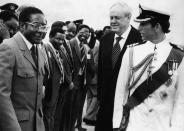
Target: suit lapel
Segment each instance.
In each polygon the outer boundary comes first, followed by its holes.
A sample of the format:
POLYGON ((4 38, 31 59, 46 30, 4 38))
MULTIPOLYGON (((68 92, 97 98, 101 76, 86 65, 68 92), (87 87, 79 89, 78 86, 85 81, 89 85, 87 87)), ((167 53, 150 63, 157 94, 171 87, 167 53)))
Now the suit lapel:
POLYGON ((124 46, 128 46, 126 45, 132 44, 132 42, 133 42, 135 37, 136 37, 133 30, 133 27, 131 27, 131 29, 129 33, 126 41, 125 42, 124 46))
POLYGON ((33 59, 29 50, 25 50, 23 54, 24 54, 24 56, 33 66, 37 71, 37 68, 33 59))
POLYGON ((71 66, 71 64, 72 64, 68 55, 66 51, 65 47, 62 47, 61 49, 62 57, 65 57, 62 59, 66 59, 67 63, 71 66))
POLYGON ((59 60, 57 58, 55 53, 50 45, 48 45, 49 49, 55 60, 59 68, 60 72, 62 72, 62 70, 60 66, 59 60))
POLYGON ((72 56, 72 51, 70 45, 70 44, 65 42, 63 45, 68 55, 71 60, 72 61, 73 61, 72 56))
POLYGON ((25 58, 31 63, 33 67, 37 70, 37 68, 35 64, 30 51, 26 45, 25 41, 23 40, 19 33, 17 33, 17 35, 16 33, 14 37, 17 43, 25 58))

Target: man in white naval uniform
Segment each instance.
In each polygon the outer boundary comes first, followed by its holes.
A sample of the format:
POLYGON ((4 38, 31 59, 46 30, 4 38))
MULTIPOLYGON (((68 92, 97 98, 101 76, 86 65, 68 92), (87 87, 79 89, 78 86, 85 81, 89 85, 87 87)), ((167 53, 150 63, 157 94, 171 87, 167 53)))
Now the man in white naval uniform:
POLYGON ((121 131, 184 131, 184 66, 184 62, 183 57, 184 53, 173 45, 168 41, 165 34, 169 32, 169 21, 170 15, 153 10, 144 8, 139 6, 141 12, 139 16, 134 20, 140 23, 139 28, 142 38, 146 42, 141 45, 135 45, 130 46, 127 49, 123 58, 119 74, 117 81, 114 105, 113 122, 113 128, 121 128, 121 131))

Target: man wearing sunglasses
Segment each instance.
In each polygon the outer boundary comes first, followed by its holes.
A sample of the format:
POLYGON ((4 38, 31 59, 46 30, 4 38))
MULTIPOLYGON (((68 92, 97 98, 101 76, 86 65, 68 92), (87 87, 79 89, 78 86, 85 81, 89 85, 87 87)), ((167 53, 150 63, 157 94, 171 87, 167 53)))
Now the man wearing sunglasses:
POLYGON ((0 46, 0 101, 1 99, 0 108, 0 130, 9 131, 45 131, 43 120, 42 106, 43 90, 43 80, 45 73, 44 67, 46 59, 44 55, 38 47, 37 49, 37 45, 40 44, 45 36, 47 28, 47 23, 44 15, 42 11, 35 7, 27 7, 19 14, 19 23, 20 27, 19 31, 13 37, 9 39, 4 41, 0 46))

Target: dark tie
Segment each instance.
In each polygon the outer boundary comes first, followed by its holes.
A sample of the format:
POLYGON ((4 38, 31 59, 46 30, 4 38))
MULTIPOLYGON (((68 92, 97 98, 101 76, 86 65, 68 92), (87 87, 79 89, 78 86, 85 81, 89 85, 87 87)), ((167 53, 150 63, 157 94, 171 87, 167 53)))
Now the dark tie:
POLYGON ((85 69, 85 64, 86 56, 84 46, 82 42, 80 44, 80 49, 81 57, 82 69, 81 67, 82 71, 81 69, 82 73, 82 75, 85 69))
POLYGON ((119 42, 122 38, 123 37, 116 37, 116 42, 113 47, 112 52, 112 67, 114 68, 115 65, 118 59, 119 55, 121 51, 121 48, 119 42))
POLYGON ((33 59, 36 66, 37 68, 38 66, 38 59, 37 50, 37 46, 33 45, 31 49, 31 54, 33 59))

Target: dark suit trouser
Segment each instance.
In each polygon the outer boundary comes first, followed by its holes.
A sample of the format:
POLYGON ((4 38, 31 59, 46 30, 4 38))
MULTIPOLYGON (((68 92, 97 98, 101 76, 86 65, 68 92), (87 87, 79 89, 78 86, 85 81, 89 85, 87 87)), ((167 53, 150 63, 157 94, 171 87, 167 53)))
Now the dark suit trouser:
POLYGON ((71 100, 72 102, 72 107, 70 117, 71 123, 71 127, 70 131, 74 131, 76 122, 77 122, 77 125, 78 127, 81 126, 82 122, 82 116, 83 108, 85 100, 86 94, 86 90, 83 86, 84 81, 84 77, 79 77, 78 82, 79 84, 78 85, 74 85, 75 87, 72 92, 71 100))
POLYGON ((63 110, 64 102, 64 91, 62 91, 63 94, 60 94, 59 99, 58 97, 58 102, 56 108, 56 110, 54 116, 54 127, 53 131, 60 131, 61 130, 61 126, 63 115, 62 117, 63 113, 62 115, 63 110))
POLYGON ((67 91, 64 97, 63 107, 61 113, 62 111, 61 123, 57 123, 60 124, 60 131, 70 131, 71 129, 71 121, 70 117, 71 119, 72 104, 72 95, 73 91, 72 90, 68 90, 70 91, 67 91))
POLYGON ((76 127, 81 127, 82 123, 82 117, 84 104, 86 96, 86 91, 87 91, 85 87, 80 88, 77 92, 77 99, 76 97, 77 101, 76 105, 78 110, 77 115, 77 123, 76 127))
POLYGON ((75 127, 76 120, 77 116, 77 110, 76 105, 77 101, 76 97, 77 99, 77 89, 73 89, 71 95, 71 106, 70 119, 69 117, 71 124, 70 122, 71 127, 70 125, 70 130, 68 131, 74 131, 75 127))

